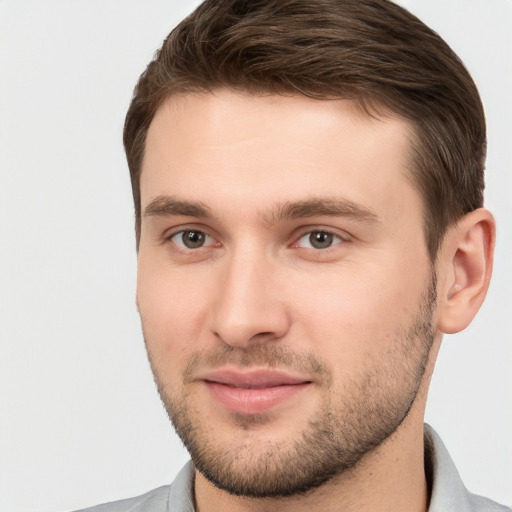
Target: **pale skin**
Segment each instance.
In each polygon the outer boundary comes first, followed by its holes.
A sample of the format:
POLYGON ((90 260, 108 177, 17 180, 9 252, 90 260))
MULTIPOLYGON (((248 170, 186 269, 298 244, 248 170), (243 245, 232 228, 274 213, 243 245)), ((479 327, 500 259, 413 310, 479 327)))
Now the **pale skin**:
MULTIPOLYGON (((400 380, 379 369, 378 354, 394 353, 395 334, 414 314, 432 270, 424 239, 421 197, 408 176, 409 123, 395 116, 371 119, 349 101, 318 101, 299 96, 251 96, 219 89, 213 93, 172 96, 158 109, 148 133, 141 182, 142 213, 137 300, 154 369, 169 392, 185 392, 195 421, 203 426, 213 444, 256 455, 267 446, 286 445, 333 395, 341 397, 369 366, 379 378, 383 393, 400 394, 400 380), (243 428, 232 412, 212 397, 200 376, 210 369, 198 368, 192 382, 183 382, 183 369, 194 354, 225 346, 246 348, 265 343, 293 352, 313 354, 325 365, 332 379, 330 391, 310 375, 293 375, 308 381, 302 390, 265 410, 264 423, 243 428), (202 233, 205 242, 194 248, 184 246, 182 235, 185 230, 202 233), (330 246, 320 248, 311 246, 312 231, 332 234, 330 246)), ((367 510, 420 512, 428 510, 428 497, 423 458, 423 419, 428 386, 443 333, 459 332, 471 322, 485 296, 491 273, 495 223, 489 211, 479 208, 448 229, 435 263, 437 279, 437 303, 433 318, 434 342, 412 409, 393 435, 363 457, 356 466, 304 495, 281 498, 248 498, 234 496, 214 486, 197 471, 195 483, 195 502, 198 511, 338 511, 367 510)))

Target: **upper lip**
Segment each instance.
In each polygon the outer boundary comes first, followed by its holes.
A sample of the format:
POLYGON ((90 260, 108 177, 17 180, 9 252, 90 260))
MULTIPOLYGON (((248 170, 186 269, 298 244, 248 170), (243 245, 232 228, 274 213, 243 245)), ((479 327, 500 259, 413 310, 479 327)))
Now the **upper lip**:
POLYGON ((273 387, 285 385, 291 385, 302 384, 311 382, 310 379, 299 376, 295 376, 285 371, 270 369, 238 369, 225 368, 208 371, 202 374, 199 379, 206 381, 218 383, 234 387, 252 389, 273 387))

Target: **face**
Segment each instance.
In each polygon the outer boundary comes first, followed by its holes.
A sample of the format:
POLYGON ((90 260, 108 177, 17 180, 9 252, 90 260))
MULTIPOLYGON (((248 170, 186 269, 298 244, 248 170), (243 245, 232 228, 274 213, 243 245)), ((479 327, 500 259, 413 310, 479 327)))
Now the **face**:
POLYGON ((287 496, 313 488, 357 465, 397 429, 410 411, 423 377, 433 337, 432 320, 435 301, 435 282, 423 235, 422 200, 408 178, 408 124, 394 116, 376 120, 365 115, 349 100, 318 101, 299 96, 250 96, 220 89, 214 93, 170 97, 159 109, 149 129, 141 179, 142 210, 137 299, 150 361, 163 402, 197 469, 219 488, 246 496, 287 496))

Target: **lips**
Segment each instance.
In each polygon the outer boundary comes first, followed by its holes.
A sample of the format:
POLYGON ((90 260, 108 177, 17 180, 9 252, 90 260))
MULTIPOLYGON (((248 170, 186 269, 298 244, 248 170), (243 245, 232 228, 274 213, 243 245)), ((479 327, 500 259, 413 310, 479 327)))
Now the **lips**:
POLYGON ((295 376, 283 371, 263 369, 256 369, 245 371, 241 371, 233 369, 222 369, 206 373, 201 379, 205 384, 214 400, 225 409, 233 412, 245 414, 260 414, 268 411, 290 400, 313 383, 309 380, 299 376, 295 376))

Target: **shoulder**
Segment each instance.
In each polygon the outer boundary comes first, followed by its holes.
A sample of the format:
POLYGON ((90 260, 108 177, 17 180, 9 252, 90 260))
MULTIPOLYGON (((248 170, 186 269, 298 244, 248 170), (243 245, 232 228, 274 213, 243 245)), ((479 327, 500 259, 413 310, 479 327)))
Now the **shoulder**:
POLYGON ((496 502, 484 497, 469 493, 469 500, 471 504, 471 510, 475 512, 512 512, 512 508, 502 505, 496 502))
POLYGON ((80 510, 75 512, 169 512, 173 511, 180 512, 194 512, 194 506, 193 489, 195 470, 190 460, 180 471, 171 485, 162 486, 142 495, 132 498, 99 505, 89 508, 80 510))
POLYGON ((167 511, 170 486, 168 485, 157 488, 142 495, 136 497, 99 505, 89 508, 80 510, 75 512, 163 512, 167 511))
POLYGON ((511 508, 497 503, 487 498, 470 493, 465 487, 455 466, 445 446, 436 432, 429 425, 425 425, 425 467, 431 490, 429 512, 446 512, 450 511, 463 512, 512 512, 511 508))

